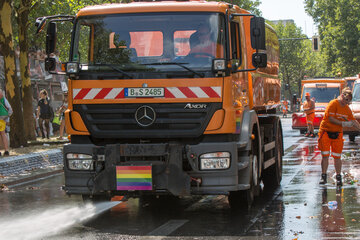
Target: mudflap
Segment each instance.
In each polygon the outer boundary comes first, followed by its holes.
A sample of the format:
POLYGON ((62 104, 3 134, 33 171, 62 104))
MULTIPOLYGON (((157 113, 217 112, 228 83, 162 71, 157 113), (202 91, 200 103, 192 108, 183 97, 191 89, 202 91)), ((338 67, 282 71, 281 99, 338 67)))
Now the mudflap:
MULTIPOLYGON (((105 151, 105 161, 101 162, 96 160, 95 165, 96 173, 92 179, 93 193, 97 193, 107 191, 116 191, 116 166, 151 166, 152 172, 152 191, 145 191, 150 193, 163 192, 169 192, 176 196, 186 196, 190 195, 190 177, 182 169, 182 148, 180 145, 160 144, 118 144, 116 145, 107 145, 105 151)), ((137 192, 129 191, 135 194, 137 192)))

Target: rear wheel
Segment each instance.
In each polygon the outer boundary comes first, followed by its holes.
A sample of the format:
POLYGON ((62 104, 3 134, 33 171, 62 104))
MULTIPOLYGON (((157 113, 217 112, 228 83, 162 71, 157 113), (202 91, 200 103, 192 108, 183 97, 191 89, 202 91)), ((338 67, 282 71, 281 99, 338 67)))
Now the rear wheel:
POLYGON ((279 122, 276 129, 275 144, 275 164, 274 164, 264 171, 263 178, 263 182, 266 189, 273 189, 279 186, 282 178, 282 160, 283 150, 282 133, 281 128, 279 122))

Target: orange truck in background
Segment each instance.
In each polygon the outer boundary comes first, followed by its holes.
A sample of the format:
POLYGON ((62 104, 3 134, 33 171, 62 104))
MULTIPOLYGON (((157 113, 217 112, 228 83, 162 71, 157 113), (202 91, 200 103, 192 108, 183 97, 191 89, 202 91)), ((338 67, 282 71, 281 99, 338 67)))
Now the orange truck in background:
MULTIPOLYGON (((65 63, 69 92, 69 107, 65 114, 67 132, 71 137, 71 143, 63 147, 64 158, 65 192, 70 195, 82 195, 84 199, 108 199, 114 196, 140 197, 146 195, 228 195, 230 206, 249 207, 255 196, 259 195, 261 185, 272 188, 279 185, 282 177, 282 160, 283 152, 282 127, 275 108, 280 105, 279 46, 276 33, 264 20, 232 4, 221 2, 193 1, 137 2, 125 4, 111 4, 87 7, 79 11, 76 16, 61 15, 37 18, 38 33, 47 24, 47 54, 54 52, 56 47, 56 25, 60 20, 74 23, 69 61, 65 63), (193 53, 193 49, 206 49, 193 53)), ((54 59, 50 57, 46 59, 46 69, 54 74, 54 59)))
MULTIPOLYGON (((349 79, 354 80, 353 85, 352 91, 353 97, 351 104, 349 106, 352 111, 355 118, 359 123, 360 121, 360 75, 359 73, 357 77, 352 77, 349 79)), ((350 127, 344 127, 343 130, 344 135, 348 135, 350 141, 355 141, 355 138, 358 134, 359 136, 359 131, 353 127, 349 128, 350 127)), ((345 78, 345 80, 348 79, 350 78, 345 78)))
POLYGON ((359 74, 351 77, 345 77, 344 79, 346 82, 346 86, 350 88, 352 91, 356 80, 358 80, 360 77, 360 72, 359 74))
MULTIPOLYGON (((308 92, 310 93, 311 97, 315 102, 315 118, 313 122, 315 129, 319 129, 320 124, 322 120, 327 106, 329 102, 340 95, 342 90, 346 84, 345 80, 341 79, 325 78, 319 78, 315 79, 307 79, 301 81, 302 88, 301 93, 301 104, 305 102, 305 93, 308 92)), ((292 118, 292 129, 300 129, 300 134, 304 134, 307 130, 307 126, 306 115, 303 111, 303 106, 301 105, 300 112, 293 113, 292 118)))

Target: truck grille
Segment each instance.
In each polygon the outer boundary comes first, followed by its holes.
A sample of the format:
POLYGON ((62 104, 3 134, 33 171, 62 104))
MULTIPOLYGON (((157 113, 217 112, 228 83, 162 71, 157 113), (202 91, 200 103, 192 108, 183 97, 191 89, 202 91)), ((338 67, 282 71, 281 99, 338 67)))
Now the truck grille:
POLYGON ((89 104, 73 105, 73 109, 80 114, 87 128, 93 137, 98 138, 167 138, 190 137, 198 137, 203 133, 216 110, 221 109, 221 103, 206 103, 207 107, 204 109, 194 109, 184 108, 188 103, 172 103, 170 104, 89 104), (140 126, 135 117, 136 111, 143 106, 151 107, 155 112, 156 116, 154 122, 148 126, 140 126))

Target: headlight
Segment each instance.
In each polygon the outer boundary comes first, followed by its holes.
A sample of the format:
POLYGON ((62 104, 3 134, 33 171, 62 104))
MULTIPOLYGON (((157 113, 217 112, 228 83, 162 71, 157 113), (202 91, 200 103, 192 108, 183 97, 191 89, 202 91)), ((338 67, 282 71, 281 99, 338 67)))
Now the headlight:
POLYGON ((79 67, 78 63, 74 62, 69 62, 68 64, 67 62, 66 68, 66 72, 69 74, 74 74, 78 73, 79 69, 79 67))
POLYGON ((213 62, 213 70, 216 71, 222 71, 226 69, 226 63, 225 59, 214 59, 213 62))
POLYGON ((209 153, 203 154, 200 156, 200 170, 209 170, 228 169, 230 166, 230 153, 228 152, 217 152, 213 153, 209 153))
POLYGON ((93 160, 91 155, 83 154, 68 153, 66 156, 67 157, 68 165, 69 169, 74 170, 93 170, 94 168, 93 160))

